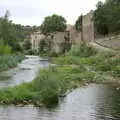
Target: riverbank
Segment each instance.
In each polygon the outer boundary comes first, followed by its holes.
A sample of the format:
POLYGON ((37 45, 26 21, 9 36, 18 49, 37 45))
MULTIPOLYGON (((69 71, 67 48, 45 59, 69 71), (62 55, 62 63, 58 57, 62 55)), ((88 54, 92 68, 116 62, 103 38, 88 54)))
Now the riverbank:
POLYGON ((92 82, 93 76, 94 76, 93 74, 89 74, 85 69, 85 68, 80 69, 78 68, 74 68, 67 66, 65 67, 60 67, 54 68, 54 67, 44 70, 40 71, 39 75, 37 76, 35 80, 30 83, 25 83, 21 85, 17 86, 13 88, 10 88, 6 90, 0 91, 0 103, 3 104, 11 104, 20 105, 33 104, 39 106, 44 105, 48 105, 57 103, 60 96, 64 96, 67 91, 72 89, 75 88, 79 87, 84 84, 88 82, 92 82), (81 74, 78 73, 81 71, 83 71, 86 73, 84 74, 81 72, 81 74), (87 77, 86 75, 87 73, 87 77))
POLYGON ((18 63, 22 61, 25 57, 23 54, 15 54, 11 55, 1 55, 0 58, 0 72, 10 69, 17 66, 18 63))
POLYGON ((119 114, 120 112, 120 91, 116 90, 116 87, 110 85, 96 84, 90 84, 86 86, 82 86, 79 88, 75 89, 64 97, 65 98, 60 99, 58 104, 49 108, 42 107, 38 107, 31 105, 25 105, 27 106, 21 105, 16 105, 18 106, 12 105, 0 105, 0 116, 1 120, 16 120, 17 117, 17 120, 62 120, 91 120, 99 120, 102 118, 108 120, 112 120, 110 119, 117 120, 118 120, 120 116, 119 114), (20 106, 24 106, 25 107, 20 107, 20 106))
POLYGON ((81 48, 73 47, 70 52, 66 54, 56 58, 52 58, 52 63, 57 64, 59 65, 57 66, 51 67, 47 69, 45 69, 39 72, 36 78, 30 83, 25 83, 21 85, 17 86, 13 88, 8 88, 10 89, 0 91, 0 104, 13 104, 23 106, 29 104, 33 104, 37 106, 40 106, 51 105, 59 102, 59 97, 63 97, 67 94, 66 93, 73 89, 74 89, 83 85, 86 85, 90 83, 118 83, 120 78, 120 60, 118 55, 108 54, 99 53, 90 47, 85 46, 85 47, 82 46, 81 48))

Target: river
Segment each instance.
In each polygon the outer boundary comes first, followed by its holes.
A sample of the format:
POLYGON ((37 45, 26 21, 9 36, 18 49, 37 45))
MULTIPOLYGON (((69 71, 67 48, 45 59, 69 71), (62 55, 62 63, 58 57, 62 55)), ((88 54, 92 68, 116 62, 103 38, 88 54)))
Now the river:
POLYGON ((64 98, 60 100, 59 104, 50 109, 36 107, 30 106, 23 107, 7 106, 0 106, 0 120, 120 120, 120 91, 118 91, 113 87, 106 85, 101 85, 91 84, 91 85, 77 89, 72 92, 64 98))
POLYGON ((13 86, 18 85, 24 82, 28 82, 32 81, 35 77, 39 70, 40 69, 45 68, 49 66, 49 62, 48 61, 38 57, 39 56, 26 56, 26 59, 24 60, 19 64, 18 65, 16 68, 6 71, 2 73, 4 75, 0 75, 1 76, 5 76, 6 78, 6 79, 4 78, 3 80, 3 77, 0 77, 0 89, 1 89, 13 86), (6 77, 7 76, 9 77, 6 77))
MULTIPOLYGON (((46 108, 35 107, 31 105, 29 106, 22 107, 18 107, 13 105, 9 106, 0 106, 0 120, 120 120, 120 91, 115 89, 117 88, 116 87, 108 85, 104 85, 90 84, 90 85, 79 88, 70 93, 64 98, 60 98, 59 104, 53 107, 48 109, 46 108)), ((49 63, 46 61, 41 60, 38 58, 33 58, 30 60, 31 58, 28 58, 21 63, 17 70, 16 74, 13 74, 14 81, 20 81, 18 82, 9 82, 9 84, 5 81, 4 85, 2 83, 2 88, 5 85, 11 86, 12 85, 20 84, 24 77, 25 77, 24 81, 29 82, 30 81, 34 78, 37 73, 39 69, 39 68, 48 67, 49 63), (14 79, 17 78, 17 75, 20 79, 14 79), (26 65, 26 66, 23 65, 27 64, 26 65), (26 80, 27 77, 27 81, 26 80)))

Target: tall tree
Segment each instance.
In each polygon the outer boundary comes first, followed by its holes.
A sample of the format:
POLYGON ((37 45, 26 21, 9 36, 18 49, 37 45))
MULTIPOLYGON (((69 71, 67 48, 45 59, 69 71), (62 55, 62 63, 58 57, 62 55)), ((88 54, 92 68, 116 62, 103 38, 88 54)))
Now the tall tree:
POLYGON ((80 15, 75 23, 75 27, 78 32, 81 32, 82 30, 82 21, 83 15, 81 15, 81 17, 80 15))
POLYGON ((31 40, 25 40, 24 44, 23 45, 24 50, 27 50, 31 49, 31 45, 32 45, 30 41, 31 40))
POLYGON ((9 20, 10 12, 8 11, 6 11, 5 15, 2 17, 0 17, 0 40, 1 38, 4 42, 4 45, 8 45, 12 47, 13 51, 17 51, 21 50, 19 43, 25 40, 27 38, 28 40, 31 33, 32 33, 40 27, 38 27, 36 26, 35 28, 30 26, 25 26, 20 24, 16 24, 12 23, 13 22, 9 20))
POLYGON ((105 35, 105 34, 112 33, 119 33, 120 31, 120 0, 106 0, 105 3, 99 2, 98 1, 97 8, 94 13, 94 16, 95 26, 97 29, 98 33, 105 35))
POLYGON ((44 19, 44 21, 41 26, 42 33, 47 34, 54 32, 61 32, 65 30, 66 28, 66 21, 64 17, 54 14, 51 16, 49 16, 44 19))
POLYGON ((9 15, 10 15, 9 11, 6 11, 5 15, 3 15, 5 16, 0 19, 0 38, 3 39, 5 44, 9 44, 10 32, 10 28, 11 22, 7 19, 9 19, 9 15))

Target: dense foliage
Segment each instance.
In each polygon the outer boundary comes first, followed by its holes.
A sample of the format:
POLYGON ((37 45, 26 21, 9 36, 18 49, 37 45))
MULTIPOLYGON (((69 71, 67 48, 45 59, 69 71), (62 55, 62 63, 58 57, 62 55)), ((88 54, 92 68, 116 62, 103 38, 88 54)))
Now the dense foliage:
POLYGON ((54 32, 63 32, 66 28, 66 21, 64 17, 54 14, 51 16, 49 16, 44 19, 44 21, 41 26, 41 29, 44 34, 48 34, 54 32))
POLYGON ((5 54, 3 55, 7 54, 11 54, 12 52, 12 47, 8 45, 4 45, 4 42, 1 38, 0 43, 0 55, 1 55, 5 54))
POLYGON ((81 14, 81 17, 80 15, 75 23, 75 27, 78 32, 82 31, 82 20, 83 16, 81 14))
POLYGON ((21 48, 21 47, 20 43, 24 41, 25 39, 29 39, 30 34, 36 30, 40 28, 39 27, 33 26, 34 27, 19 25, 21 24, 17 24, 11 23, 13 22, 9 20, 9 11, 6 11, 5 15, 2 17, 0 17, 0 43, 2 39, 3 44, 11 47, 14 52, 23 50, 21 48))
POLYGON ((0 55, 0 72, 11 68, 16 67, 18 63, 22 61, 24 59, 24 55, 20 54, 16 54, 18 55, 0 55))
POLYGON ((41 40, 39 44, 39 52, 42 56, 44 54, 45 55, 49 55, 51 51, 52 47, 52 40, 47 38, 45 38, 41 40))
POLYGON ((97 8, 94 13, 94 18, 93 18, 95 22, 95 25, 97 29, 97 32, 103 35, 107 35, 109 33, 119 33, 120 31, 120 1, 118 0, 106 0, 105 3, 99 2, 98 1, 97 8))
POLYGON ((64 37, 64 41, 62 42, 60 46, 61 52, 63 54, 67 52, 71 49, 72 44, 70 38, 70 32, 67 31, 64 37))
POLYGON ((25 40, 23 46, 24 50, 30 50, 32 45, 30 41, 31 40, 25 40))

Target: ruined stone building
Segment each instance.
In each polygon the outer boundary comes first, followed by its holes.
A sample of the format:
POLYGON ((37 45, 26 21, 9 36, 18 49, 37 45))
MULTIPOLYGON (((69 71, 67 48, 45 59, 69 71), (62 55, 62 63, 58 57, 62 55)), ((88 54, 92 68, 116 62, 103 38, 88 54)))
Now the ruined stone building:
POLYGON ((83 17, 83 23, 82 28, 83 30, 82 34, 83 32, 83 41, 85 41, 90 42, 94 40, 94 21, 92 20, 93 16, 93 11, 91 11, 91 12, 87 14, 84 16, 83 17))
POLYGON ((44 36, 40 31, 38 32, 33 32, 35 33, 31 34, 31 38, 32 50, 38 50, 39 48, 40 41, 45 38, 45 34, 44 36))
MULTIPOLYGON (((81 32, 77 32, 75 28, 75 26, 69 25, 68 24, 65 32, 58 32, 51 34, 52 36, 52 41, 54 45, 53 46, 53 50, 57 52, 58 52, 60 48, 59 47, 59 46, 64 40, 66 33, 67 32, 69 32, 70 38, 70 42, 73 44, 79 44, 81 42, 81 38, 82 38, 84 42, 85 41, 89 42, 94 40, 94 22, 92 21, 93 11, 92 11, 84 16, 83 17, 83 23, 82 27, 83 31, 81 34, 81 32)), ((42 39, 46 38, 45 34, 44 36, 40 31, 38 32, 36 32, 31 35, 31 39, 32 47, 33 51, 34 49, 38 50, 39 48, 39 44, 42 39)), ((49 37, 50 39, 50 36, 46 36, 49 37)))

